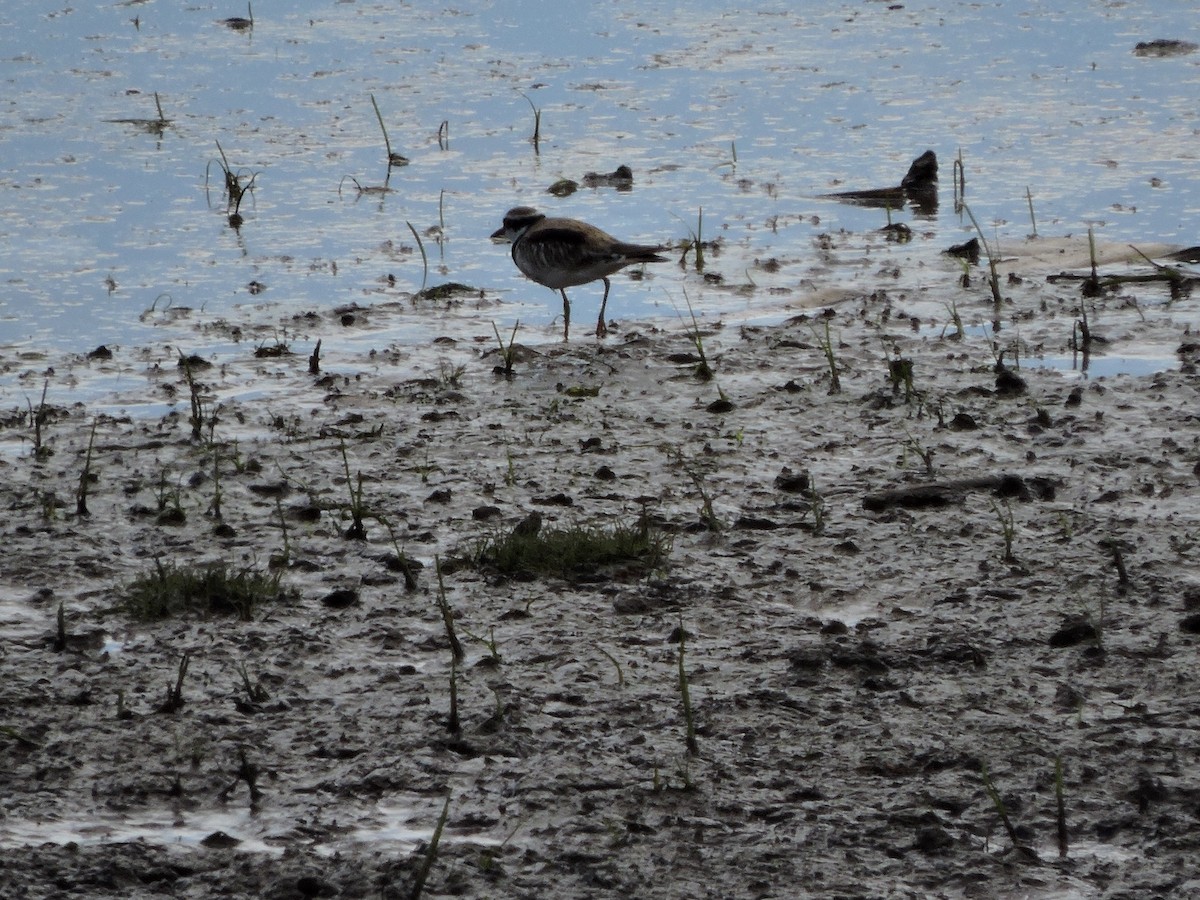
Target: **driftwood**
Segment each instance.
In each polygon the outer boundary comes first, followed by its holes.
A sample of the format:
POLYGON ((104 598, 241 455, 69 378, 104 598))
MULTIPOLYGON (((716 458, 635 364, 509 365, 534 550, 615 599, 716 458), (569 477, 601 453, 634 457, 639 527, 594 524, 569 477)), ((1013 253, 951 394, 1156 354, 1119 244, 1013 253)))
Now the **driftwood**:
POLYGON ((1056 484, 1053 480, 1038 476, 1024 477, 1008 474, 996 475, 912 485, 867 494, 863 500, 863 507, 870 511, 880 511, 896 507, 913 508, 943 507, 963 501, 967 494, 974 492, 988 492, 1003 498, 1015 498, 1023 501, 1034 500, 1051 500, 1055 497, 1056 484))
POLYGON ((918 212, 929 215, 937 211, 938 203, 938 164, 936 154, 930 149, 914 160, 899 186, 887 188, 848 191, 822 195, 824 197, 868 207, 898 209, 910 200, 918 212))
MULTIPOLYGON (((1172 299, 1178 299, 1189 294, 1200 278, 1186 273, 1175 267, 1158 263, 1131 245, 1132 249, 1140 255, 1155 269, 1154 273, 1148 274, 1115 275, 1099 276, 1094 270, 1089 274, 1062 273, 1047 276, 1047 282, 1051 283, 1080 281, 1085 296, 1097 296, 1101 291, 1115 289, 1125 284, 1164 283, 1168 285, 1172 299)), ((1200 260, 1200 248, 1193 247, 1167 255, 1163 258, 1186 263, 1194 263, 1200 260)))

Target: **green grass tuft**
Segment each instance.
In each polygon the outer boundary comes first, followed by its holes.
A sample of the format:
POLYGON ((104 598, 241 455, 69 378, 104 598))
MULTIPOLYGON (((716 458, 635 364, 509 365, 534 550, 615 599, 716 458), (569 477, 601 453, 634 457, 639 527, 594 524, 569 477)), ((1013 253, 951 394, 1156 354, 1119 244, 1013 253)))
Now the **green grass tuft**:
POLYGON ((155 571, 136 579, 126 587, 124 600, 127 611, 138 620, 153 620, 191 613, 207 615, 234 615, 243 620, 250 620, 256 608, 264 602, 276 600, 281 596, 280 575, 261 573, 249 568, 233 570, 222 564, 184 568, 164 565, 156 559, 155 571))
POLYGON ((670 539, 641 521, 631 525, 619 524, 608 528, 593 526, 573 526, 561 528, 542 528, 531 534, 520 528, 484 538, 476 555, 476 563, 509 575, 521 573, 568 576, 591 573, 604 566, 633 563, 641 571, 651 571, 664 563, 670 551, 670 539))

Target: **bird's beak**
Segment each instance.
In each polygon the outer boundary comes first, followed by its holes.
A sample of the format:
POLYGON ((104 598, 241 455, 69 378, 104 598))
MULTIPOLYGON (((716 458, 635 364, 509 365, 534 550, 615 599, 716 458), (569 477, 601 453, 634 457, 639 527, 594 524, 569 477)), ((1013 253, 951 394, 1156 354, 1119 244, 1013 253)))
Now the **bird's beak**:
POLYGON ((502 227, 490 235, 491 240, 498 243, 510 243, 509 238, 507 237, 505 229, 502 227))

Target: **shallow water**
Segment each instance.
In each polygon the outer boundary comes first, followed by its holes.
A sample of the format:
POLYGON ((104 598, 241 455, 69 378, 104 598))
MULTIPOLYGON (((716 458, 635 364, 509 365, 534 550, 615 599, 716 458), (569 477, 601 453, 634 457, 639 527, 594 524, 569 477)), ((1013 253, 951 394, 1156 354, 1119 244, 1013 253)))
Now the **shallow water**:
MULTIPOLYGON (((930 290, 953 285, 960 268, 939 251, 969 236, 969 223, 953 212, 950 163, 962 151, 969 203, 1001 247, 1029 234, 1028 187, 1042 234, 1078 233, 1093 225, 1102 241, 1194 243, 1200 202, 1194 168, 1200 55, 1145 60, 1131 53, 1138 40, 1197 37, 1197 15, 1169 2, 1138 6, 1093 3, 811 4, 762 3, 735 14, 716 2, 677 7, 653 0, 589 8, 582 18, 565 4, 469 2, 428 12, 397 3, 308 2, 256 9, 253 29, 234 31, 221 20, 246 14, 240 3, 175 5, 132 2, 45 12, 41 4, 19 0, 1 12, 0 231, 7 249, 0 269, 0 405, 26 405, 13 375, 37 368, 17 353, 155 347, 168 359, 177 349, 218 359, 249 350, 220 329, 224 320, 275 322, 272 339, 358 351, 510 329, 519 320, 523 342, 557 338, 558 295, 526 280, 488 237, 505 209, 520 202, 587 219, 631 240, 679 240, 695 230, 723 242, 705 272, 659 265, 643 280, 615 279, 609 315, 679 322, 686 309, 735 321, 778 321, 831 286, 871 292, 889 267, 888 288, 930 290), (892 186, 927 146, 942 162, 941 207, 934 216, 894 213, 918 233, 912 244, 893 246, 865 233, 886 223, 886 214, 819 198, 829 190, 892 186), (544 192, 553 181, 621 165, 634 168, 634 190, 582 189, 563 200, 544 192), (237 231, 227 221, 217 142, 244 182, 253 177, 237 231), (383 328, 349 330, 327 313, 340 306, 396 303, 383 328), (424 281, 469 284, 485 293, 453 305, 407 302, 424 281), (389 174, 370 96, 378 101, 394 147, 412 160, 389 174), (842 231, 832 259, 813 248, 817 235, 842 231), (421 232, 430 263, 427 278, 407 222, 421 232), (156 120, 155 92, 170 123, 161 128, 124 120, 156 120), (541 109, 540 153, 532 146, 533 108, 541 109)), ((581 338, 598 305, 598 285, 572 292, 581 338)), ((914 311, 934 318, 944 312, 940 299, 914 311)))

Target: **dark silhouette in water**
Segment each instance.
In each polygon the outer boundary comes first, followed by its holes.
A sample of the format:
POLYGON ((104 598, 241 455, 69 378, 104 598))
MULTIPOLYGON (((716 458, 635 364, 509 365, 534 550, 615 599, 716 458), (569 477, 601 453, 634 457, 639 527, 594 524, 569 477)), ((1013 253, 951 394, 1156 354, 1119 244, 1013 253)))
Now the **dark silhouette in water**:
POLYGON ((911 203, 916 213, 924 215, 934 215, 938 208, 938 162, 934 151, 928 150, 914 160, 898 187, 840 192, 822 196, 854 204, 876 208, 901 208, 907 203, 911 203))

